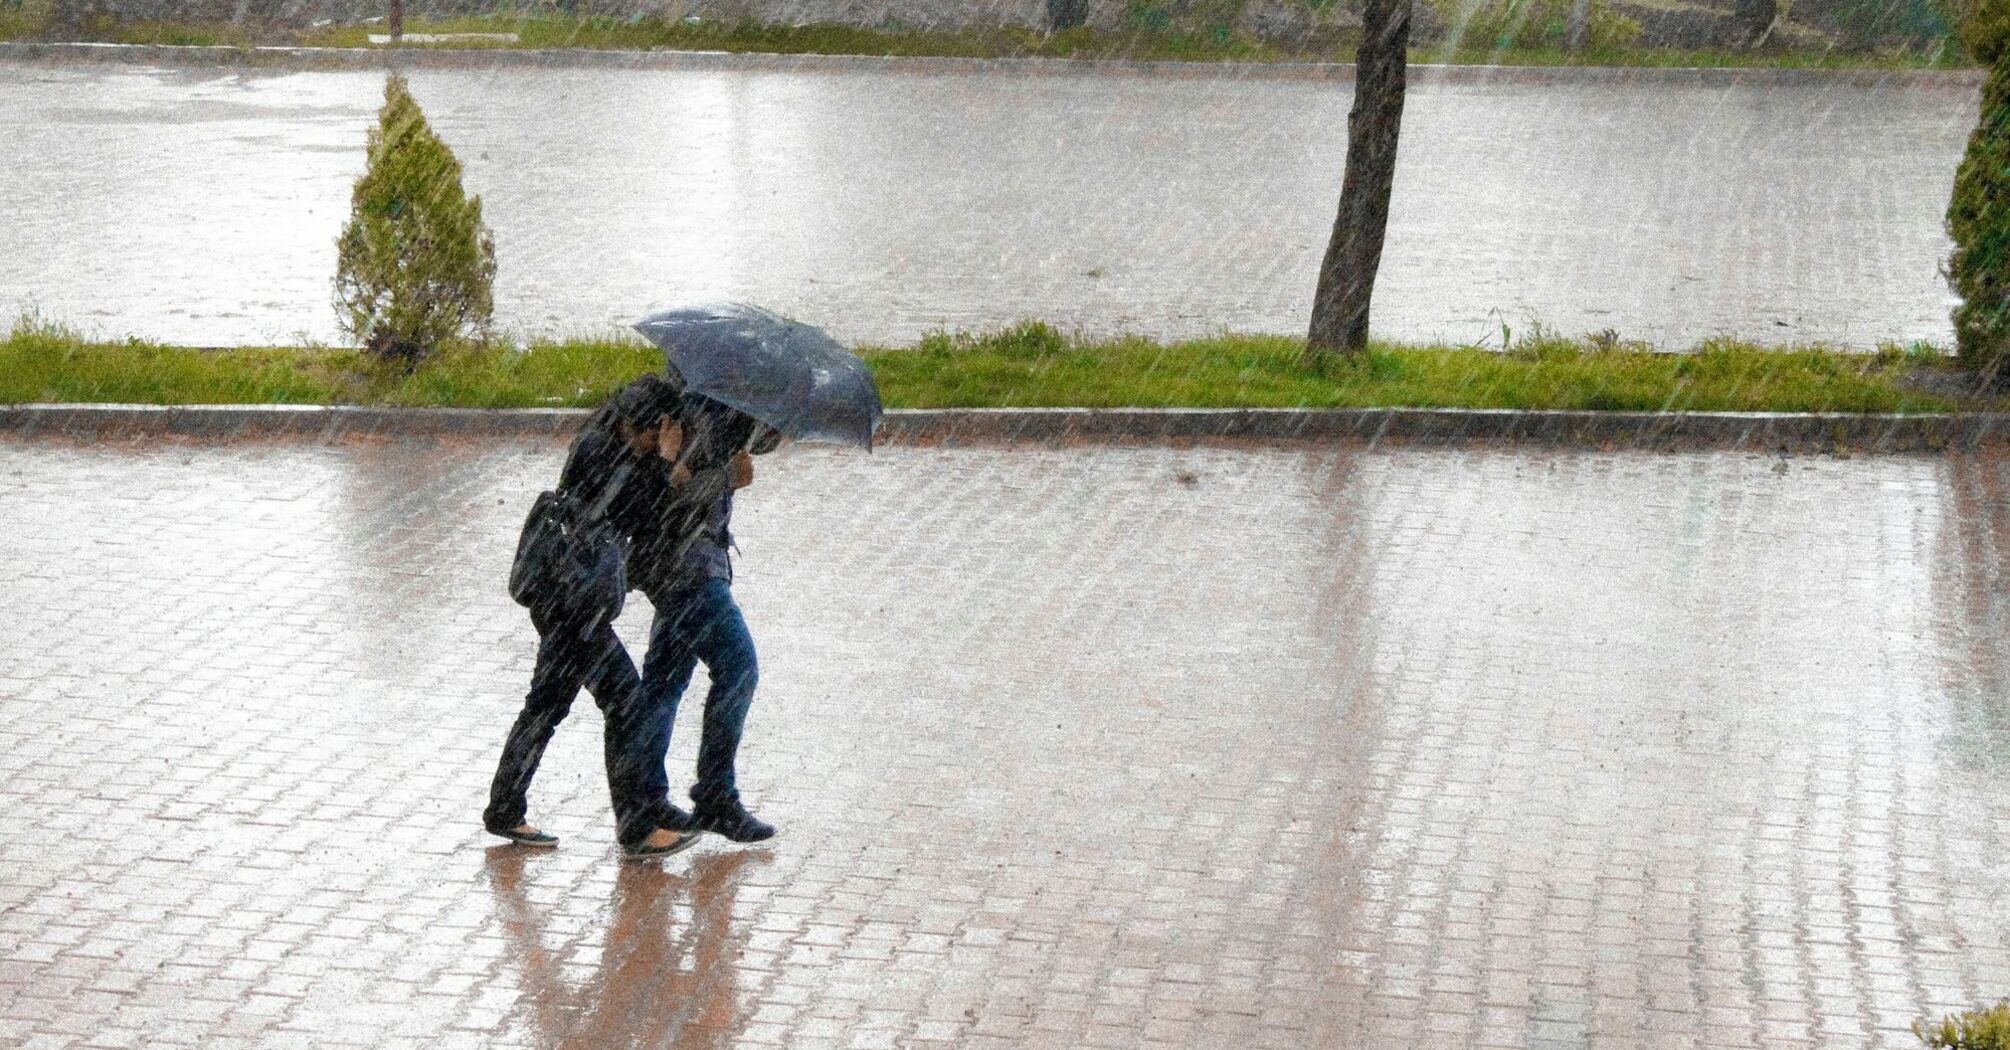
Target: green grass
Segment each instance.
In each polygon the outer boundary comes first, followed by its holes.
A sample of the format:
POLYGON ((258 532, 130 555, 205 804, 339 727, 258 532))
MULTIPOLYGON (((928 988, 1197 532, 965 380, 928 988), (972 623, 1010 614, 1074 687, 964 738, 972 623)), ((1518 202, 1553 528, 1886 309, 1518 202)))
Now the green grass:
POLYGON ((111 42, 131 44, 185 46, 224 46, 244 48, 254 45, 253 35, 247 28, 233 24, 189 24, 159 21, 115 22, 104 30, 103 36, 111 42))
POLYGON ((18 9, 8 7, 5 3, 0 3, 0 41, 33 38, 41 33, 41 19, 37 16, 18 9))
POLYGON ((524 346, 454 347, 411 372, 380 365, 354 349, 312 347, 263 347, 220 350, 179 347, 138 340, 111 342, 87 340, 66 330, 30 319, 19 323, 0 346, 0 403, 79 402, 162 404, 365 404, 398 406, 557 407, 597 405, 625 381, 662 365, 661 353, 633 342, 614 340, 534 341, 524 346))
POLYGON ((1635 47, 1621 50, 1595 51, 1573 54, 1558 50, 1538 49, 1495 50, 1463 48, 1452 51, 1428 48, 1413 49, 1410 59, 1413 63, 1555 67, 1725 68, 1760 68, 1861 70, 1960 69, 1977 65, 1952 46, 1922 52, 1894 50, 1864 52, 1795 50, 1762 51, 1720 50, 1695 50, 1635 47))
MULTIPOLYGON (((1050 34, 1023 27, 976 28, 953 32, 918 30, 885 31, 830 24, 794 26, 760 23, 699 22, 694 24, 648 20, 471 17, 407 22, 407 33, 517 33, 519 48, 660 49, 769 53, 883 56, 1130 58, 1134 59, 1272 61, 1300 58, 1331 59, 1341 57, 1341 50, 1294 52, 1249 37, 1171 32, 1104 33, 1085 28, 1050 34)), ((320 46, 365 47, 369 33, 383 33, 381 26, 328 28, 305 39, 320 46)), ((474 41, 465 46, 496 46, 474 41)), ((1351 59, 1352 44, 1344 54, 1351 59)))
POLYGON ((1855 355, 1816 348, 1775 349, 1716 340, 1689 354, 1656 353, 1646 348, 1561 339, 1536 333, 1505 353, 1475 348, 1375 345, 1363 356, 1337 359, 1316 370, 1301 363, 1303 340, 1270 336, 1226 336, 1167 345, 1146 339, 1073 340, 1046 325, 1030 323, 989 335, 930 336, 913 349, 866 349, 889 403, 909 407, 1429 407, 1693 411, 1912 412, 1951 410, 1953 403, 1898 385, 1914 369, 1939 368, 1942 355, 1930 348, 1855 355))
MULTIPOLYGON (((1956 402, 1915 389, 1919 376, 1951 369, 1943 352, 1924 346, 1866 354, 1712 341, 1687 354, 1656 353, 1643 347, 1532 334, 1504 352, 1474 348, 1375 346, 1365 355, 1307 367, 1300 339, 1233 335, 1167 344, 1141 338, 1075 339, 1033 321, 986 335, 933 335, 905 348, 863 347, 889 407, 1441 407, 1536 409, 1839 412, 1934 412, 1996 405, 1956 402)), ((597 404, 626 380, 662 366, 659 352, 628 339, 585 339, 456 347, 410 373, 377 365, 355 350, 303 346, 204 350, 139 341, 101 342, 28 318, 0 344, 0 403, 87 402, 174 404, 266 403, 489 407, 583 406, 597 404)))
MULTIPOLYGON (((75 37, 86 41, 128 44, 249 47, 256 43, 253 32, 244 26, 231 23, 191 23, 164 21, 124 21, 108 17, 99 17, 89 21, 75 37)), ((33 39, 42 36, 43 24, 41 16, 19 8, 9 8, 0 0, 0 41, 33 39)))
MULTIPOLYGON (((708 21, 692 24, 654 19, 483 16, 441 19, 407 19, 408 34, 517 33, 517 48, 664 49, 770 53, 891 56, 1110 58, 1137 60, 1270 62, 1353 60, 1355 40, 1343 35, 1318 46, 1290 48, 1238 34, 1143 29, 1115 33, 1084 28, 1049 34, 1022 27, 998 27, 949 32, 867 29, 828 24, 796 26, 708 21)), ((1953 68, 1969 64, 1953 47, 1936 52, 1706 51, 1643 48, 1574 54, 1554 50, 1418 47, 1412 50, 1412 62, 1546 66, 1751 67, 1859 69, 1953 68)), ((253 43, 251 30, 236 24, 118 23, 105 19, 88 28, 82 38, 107 42, 243 46, 253 43)), ((330 47, 366 47, 369 34, 384 32, 381 25, 331 27, 304 33, 284 42, 330 47)), ((33 18, 0 3, 0 40, 34 37, 41 31, 33 18)), ((509 45, 475 42, 410 46, 486 48, 509 45)))
MULTIPOLYGON (((1083 28, 1050 34, 1016 26, 946 32, 916 30, 882 31, 834 25, 793 26, 707 22, 692 24, 651 20, 473 17, 407 23, 408 33, 518 33, 520 48, 588 48, 714 50, 761 53, 902 56, 1107 58, 1139 60, 1280 62, 1293 61, 1352 61, 1357 40, 1343 35, 1319 47, 1289 48, 1247 36, 1223 33, 1138 30, 1116 33, 1083 28)), ((1699 51, 1639 48, 1579 54, 1537 49, 1444 49, 1425 46, 1412 49, 1412 62, 1461 64, 1633 66, 1743 66, 1833 68, 1913 68, 1961 65, 1953 50, 1932 54, 1897 52, 1855 53, 1775 51, 1699 51)), ((324 46, 366 47, 367 34, 383 29, 351 26, 321 31, 307 41, 324 46)))

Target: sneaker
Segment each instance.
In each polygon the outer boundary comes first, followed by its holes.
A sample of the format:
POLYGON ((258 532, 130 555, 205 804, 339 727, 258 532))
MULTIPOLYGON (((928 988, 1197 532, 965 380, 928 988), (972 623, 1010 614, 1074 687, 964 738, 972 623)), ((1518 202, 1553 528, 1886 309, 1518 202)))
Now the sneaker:
POLYGON ((710 831, 736 843, 753 843, 771 838, 778 832, 775 827, 756 818, 736 799, 714 804, 699 804, 693 816, 691 826, 694 831, 710 831))

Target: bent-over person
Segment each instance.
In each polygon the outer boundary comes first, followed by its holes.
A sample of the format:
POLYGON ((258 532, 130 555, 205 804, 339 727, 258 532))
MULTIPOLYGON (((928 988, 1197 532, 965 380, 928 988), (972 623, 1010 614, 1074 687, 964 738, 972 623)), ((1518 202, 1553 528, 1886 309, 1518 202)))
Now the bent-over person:
MULTIPOLYGON (((687 818, 668 802, 660 748, 655 747, 657 710, 643 689, 634 664, 609 622, 568 611, 560 602, 532 600, 527 603, 540 640, 531 682, 523 708, 508 735, 492 784, 483 824, 489 832, 526 846, 555 847, 557 838, 527 823, 527 792, 546 747, 583 686, 604 714, 604 758, 618 840, 628 856, 654 856, 675 852, 691 844, 696 835, 684 829, 687 818)), ((675 417, 680 394, 662 377, 650 376, 627 385, 587 422, 572 444, 557 487, 560 497, 588 513, 600 513, 622 538, 656 533, 670 506, 670 467, 661 453, 678 454, 675 417)))

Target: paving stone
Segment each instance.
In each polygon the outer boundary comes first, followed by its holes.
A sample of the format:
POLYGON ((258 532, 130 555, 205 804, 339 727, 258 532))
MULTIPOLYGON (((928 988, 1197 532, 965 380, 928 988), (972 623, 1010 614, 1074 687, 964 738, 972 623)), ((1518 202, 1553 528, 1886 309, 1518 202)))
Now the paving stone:
MULTIPOLYGON (((556 472, 552 440, 85 444, 0 437, 0 631, 0 1041, 10 1046, 1461 1046, 1902 1046, 1910 1019, 2010 995, 2010 801, 2000 789, 2010 742, 2010 460, 1998 455, 1784 460, 1760 456, 1291 446, 893 449, 871 456, 794 448, 766 460, 741 506, 739 594, 761 649, 764 677, 742 756, 747 797, 784 835, 754 850, 714 841, 663 863, 622 863, 614 849, 591 705, 561 728, 533 794, 533 816, 566 839, 552 854, 495 845, 476 826, 487 778, 530 671, 534 635, 501 586, 523 511, 556 472)), ((669 759, 677 781, 694 762, 695 703, 669 759)), ((639 596, 621 631, 640 654, 647 606, 639 596)))

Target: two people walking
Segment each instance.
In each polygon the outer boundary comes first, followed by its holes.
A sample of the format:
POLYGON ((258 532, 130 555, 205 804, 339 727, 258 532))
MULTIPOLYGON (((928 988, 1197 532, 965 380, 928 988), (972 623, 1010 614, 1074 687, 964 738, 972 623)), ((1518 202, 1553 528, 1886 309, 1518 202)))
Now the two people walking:
POLYGON ((663 376, 647 376, 624 387, 585 424, 570 449, 551 505, 563 528, 604 545, 616 561, 587 571, 611 576, 612 602, 576 602, 547 581, 521 593, 540 638, 530 689, 509 734, 493 780, 483 825, 493 834, 527 846, 554 846, 558 840, 527 822, 527 792, 547 745, 583 686, 604 714, 604 759, 619 841, 628 857, 661 856, 686 848, 707 830, 742 844, 768 839, 776 830, 747 811, 738 794, 735 761, 759 675, 754 644, 732 594, 731 521, 734 492, 753 483, 753 456, 778 447, 781 434, 719 401, 686 391, 663 376), (700 661, 710 677, 690 813, 670 802, 665 760, 679 703, 700 661), (611 626, 623 591, 641 589, 655 610, 640 673, 611 626))

